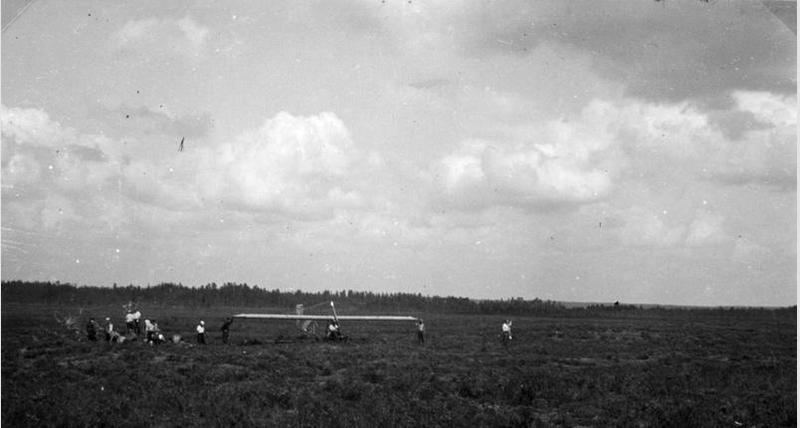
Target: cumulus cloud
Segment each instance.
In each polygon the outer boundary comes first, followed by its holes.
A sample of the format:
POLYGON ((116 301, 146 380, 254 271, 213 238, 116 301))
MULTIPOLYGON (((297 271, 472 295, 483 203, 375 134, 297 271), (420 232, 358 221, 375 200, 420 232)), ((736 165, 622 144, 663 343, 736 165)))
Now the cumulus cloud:
POLYGON ((385 163, 379 153, 362 151, 354 143, 346 126, 335 114, 326 112, 304 117, 283 112, 265 121, 261 127, 243 133, 232 141, 213 146, 201 145, 170 158, 152 157, 145 151, 121 150, 122 144, 97 135, 82 135, 53 121, 42 110, 2 108, 4 154, 2 170, 5 197, 9 191, 19 192, 19 186, 26 186, 26 197, 44 198, 55 194, 66 195, 70 198, 91 198, 91 204, 102 204, 104 199, 124 197, 129 200, 171 210, 190 211, 215 206, 227 209, 277 213, 310 218, 331 217, 337 210, 358 209, 367 205, 379 190, 368 183, 385 163))
POLYGON ((2 134, 8 139, 12 139, 16 144, 26 145, 56 147, 62 144, 66 140, 74 140, 74 131, 62 127, 58 122, 51 120, 48 114, 41 109, 27 108, 8 108, 4 104, 0 108, 0 122, 2 126, 2 134))
POLYGON ((243 207, 254 210, 272 210, 299 215, 328 215, 335 208, 354 208, 364 204, 363 195, 358 189, 359 174, 376 163, 375 156, 363 152, 355 146, 345 125, 335 114, 328 112, 306 117, 295 116, 282 112, 264 122, 260 128, 244 133, 232 142, 223 144, 208 154, 208 169, 216 173, 203 178, 201 184, 204 194, 210 198, 221 198, 243 207))
MULTIPOLYGON (((575 117, 493 128, 498 137, 465 140, 455 150, 445 154, 433 165, 431 174, 442 198, 457 206, 469 209, 480 209, 495 205, 534 207, 592 203, 609 196, 622 178, 653 184, 660 180, 682 182, 686 180, 706 180, 721 184, 734 185, 752 183, 794 188, 796 176, 796 107, 794 97, 762 92, 737 91, 731 94, 734 104, 726 113, 734 115, 751 115, 755 120, 735 136, 725 130, 710 111, 688 101, 673 103, 653 103, 636 99, 624 98, 614 101, 593 100, 575 117)), ((706 218, 698 223, 689 241, 696 242, 712 239, 714 235, 704 236, 712 220, 706 218)), ((658 230, 657 224, 648 229, 658 230)))
POLYGON ((751 113, 762 123, 742 132, 736 139, 711 120, 711 114, 688 102, 669 104, 657 104, 634 100, 629 100, 615 107, 617 120, 612 124, 617 130, 628 154, 637 164, 638 169, 651 172, 669 170, 679 170, 701 178, 729 184, 738 184, 751 182, 793 187, 796 180, 796 102, 793 98, 770 93, 736 91, 731 96, 737 102, 731 113, 751 113))
POLYGON ((613 180, 623 162, 618 156, 613 136, 607 132, 605 123, 596 116, 604 114, 605 106, 601 103, 593 103, 586 107, 578 119, 570 122, 555 120, 515 128, 502 139, 490 140, 467 140, 455 151, 442 157, 433 168, 437 183, 447 199, 459 205, 475 208, 495 204, 526 206, 584 203, 598 200, 609 194, 613 187, 613 180))
POLYGON ((59 123, 50 119, 46 112, 36 109, 9 108, 2 106, 0 117, 3 125, 2 132, 4 143, 3 179, 5 184, 9 186, 27 185, 28 193, 37 194, 48 188, 69 192, 103 191, 116 171, 103 149, 109 147, 111 141, 100 135, 80 135, 74 129, 62 127, 59 123))
POLYGON ((209 30, 209 29, 200 25, 188 16, 176 21, 177 26, 182 31, 192 47, 199 50, 205 43, 209 30))
POLYGON ((732 96, 736 103, 739 110, 751 113, 760 121, 775 126, 796 126, 797 122, 797 99, 793 96, 783 95, 762 91, 743 91, 739 90, 733 92, 732 96))

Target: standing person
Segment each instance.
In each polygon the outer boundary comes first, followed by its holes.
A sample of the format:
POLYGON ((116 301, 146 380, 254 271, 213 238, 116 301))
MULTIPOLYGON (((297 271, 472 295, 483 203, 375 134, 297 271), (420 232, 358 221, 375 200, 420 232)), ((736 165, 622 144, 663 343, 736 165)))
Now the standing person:
POLYGON ((129 310, 125 316, 126 328, 126 335, 130 334, 135 332, 136 328, 135 323, 135 315, 131 312, 129 310))
POLYGON ((417 335, 418 343, 420 344, 424 344, 424 337, 425 327, 424 323, 422 319, 419 319, 418 322, 417 331, 417 335))
POLYGON ((91 341, 97 341, 97 331, 99 328, 99 326, 93 317, 91 317, 86 326, 87 338, 91 341))
POLYGON ((205 329, 204 320, 203 322, 202 319, 196 328, 197 334, 197 343, 205 345, 206 344, 205 335, 205 329))
POLYGON ((145 319, 145 320, 146 342, 151 343, 154 341, 154 332, 155 330, 154 325, 149 319, 145 319))
POLYGON ((141 335, 141 327, 140 323, 141 313, 138 309, 137 311, 133 313, 134 322, 134 326, 135 332, 137 337, 141 335))
POLYGON ((510 320, 505 320, 501 327, 502 331, 502 336, 503 344, 507 346, 507 345, 512 338, 511 331, 512 321, 510 320))
POLYGON ((107 342, 111 342, 112 337, 114 332, 114 327, 112 322, 111 321, 110 317, 106 317, 105 320, 106 324, 105 331, 105 337, 107 342))
POLYGON ((222 333, 222 337, 223 343, 228 344, 229 340, 229 333, 230 325, 232 324, 233 320, 231 317, 227 317, 221 328, 222 333))

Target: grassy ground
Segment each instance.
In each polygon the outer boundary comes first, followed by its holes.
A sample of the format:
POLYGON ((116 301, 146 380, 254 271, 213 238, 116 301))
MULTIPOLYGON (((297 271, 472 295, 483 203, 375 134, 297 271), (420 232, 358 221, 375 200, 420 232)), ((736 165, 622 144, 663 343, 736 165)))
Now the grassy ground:
MULTIPOLYGON (((413 325, 344 324, 343 328, 352 340, 342 344, 298 338, 291 322, 236 321, 232 329, 232 345, 222 345, 218 329, 224 316, 247 309, 150 308, 144 316, 155 317, 167 334, 182 334, 188 343, 148 346, 140 342, 118 344, 92 343, 56 324, 51 307, 2 304, 2 423, 16 426, 425 426, 796 426, 796 314, 789 312, 728 312, 712 315, 683 311, 666 314, 610 314, 595 318, 514 318, 514 341, 507 350, 500 345, 498 335, 502 317, 421 314, 427 322, 427 344, 418 346, 413 325), (194 346, 192 332, 201 312, 211 336, 207 346, 194 346)), ((119 308, 87 308, 81 318, 91 313, 99 319, 105 313, 119 313, 119 308)), ((78 308, 60 308, 60 314, 78 314, 78 308)))

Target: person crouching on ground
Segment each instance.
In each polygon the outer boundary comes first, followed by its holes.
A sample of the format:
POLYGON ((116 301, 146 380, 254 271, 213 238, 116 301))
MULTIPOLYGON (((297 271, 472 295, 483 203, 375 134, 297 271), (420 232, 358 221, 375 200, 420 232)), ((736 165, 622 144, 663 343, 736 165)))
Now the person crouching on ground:
POLYGON ((196 328, 197 334, 197 343, 200 344, 206 344, 205 335, 205 328, 204 321, 201 320, 199 324, 196 328))

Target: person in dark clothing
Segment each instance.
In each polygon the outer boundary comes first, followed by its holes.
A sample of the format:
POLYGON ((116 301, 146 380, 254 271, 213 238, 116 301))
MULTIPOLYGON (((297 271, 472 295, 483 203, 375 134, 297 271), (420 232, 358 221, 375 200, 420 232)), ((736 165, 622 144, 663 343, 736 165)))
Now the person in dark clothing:
POLYGON ((93 317, 92 316, 86 326, 87 338, 91 341, 97 341, 97 331, 99 327, 99 326, 93 317))
POLYGON ((223 343, 228 344, 229 340, 229 333, 230 327, 233 321, 232 317, 227 317, 221 328, 222 333, 222 337, 223 343))

